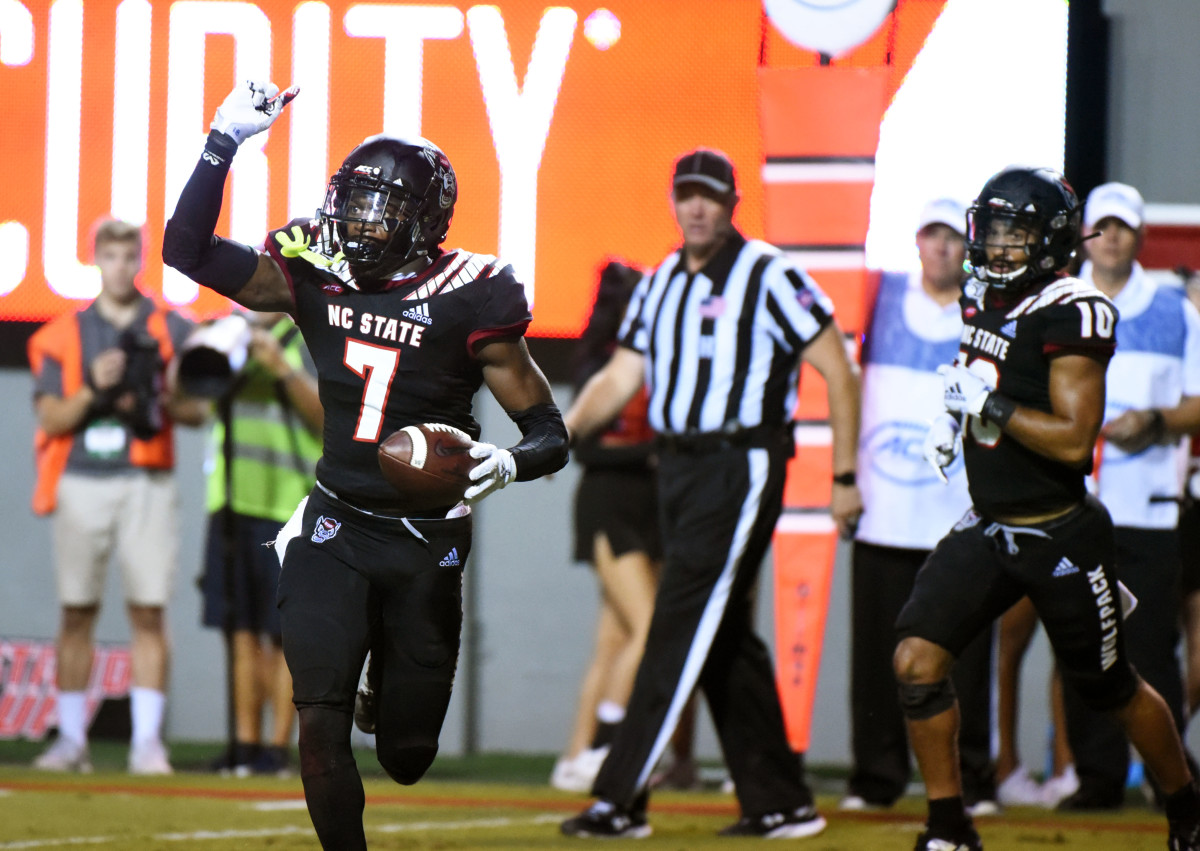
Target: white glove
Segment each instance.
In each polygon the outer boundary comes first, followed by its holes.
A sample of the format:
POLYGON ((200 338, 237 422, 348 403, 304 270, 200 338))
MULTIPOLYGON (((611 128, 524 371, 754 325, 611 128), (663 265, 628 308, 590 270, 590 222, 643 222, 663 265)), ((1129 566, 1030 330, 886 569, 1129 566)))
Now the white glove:
POLYGON ((280 94, 278 87, 271 82, 247 81, 232 91, 218 108, 210 128, 228 136, 240 146, 248 138, 268 129, 289 102, 298 94, 299 88, 294 86, 280 94))
POLYGON ((961 425, 950 413, 941 413, 931 422, 924 439, 923 450, 924 456, 944 484, 948 483, 948 479, 944 471, 956 458, 962 447, 961 425))
POLYGON ((481 460, 468 474, 473 483, 464 493, 464 501, 469 505, 481 500, 492 492, 502 489, 516 477, 516 465, 512 452, 506 449, 501 449, 491 444, 476 442, 468 451, 470 457, 481 460))
POLYGON ((988 395, 995 389, 983 379, 958 362, 952 365, 943 365, 938 367, 937 371, 942 376, 944 385, 944 406, 948 411, 980 416, 988 395))

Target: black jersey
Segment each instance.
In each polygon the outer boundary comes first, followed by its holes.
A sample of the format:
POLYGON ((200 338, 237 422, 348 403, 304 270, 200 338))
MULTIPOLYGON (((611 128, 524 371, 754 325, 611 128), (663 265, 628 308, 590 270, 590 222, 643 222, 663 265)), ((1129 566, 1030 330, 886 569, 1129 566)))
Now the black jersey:
MULTIPOLYGON (((1051 409, 1049 386, 1050 361, 1062 354, 1083 354, 1107 363, 1115 348, 1118 313, 1112 302, 1091 285, 1073 277, 1053 279, 1005 303, 997 299, 980 284, 968 281, 961 302, 964 325, 960 346, 960 359, 1001 393, 1022 405, 1049 413, 1051 409)), ((969 417, 964 432, 964 453, 970 493, 975 507, 984 514, 995 516, 1029 515, 1052 511, 1080 502, 1085 493, 1084 478, 1092 466, 1072 467, 1032 451, 984 418, 969 417)))
POLYGON ((317 480, 350 503, 383 510, 395 501, 395 491, 382 476, 376 456, 379 442, 401 427, 427 422, 446 423, 479 438, 480 428, 472 413, 472 400, 484 377, 476 354, 490 340, 521 337, 532 319, 525 295, 510 266, 500 266, 495 257, 455 249, 443 252, 422 272, 388 282, 381 290, 358 290, 344 263, 331 266, 320 255, 304 249, 321 238, 314 221, 298 220, 268 235, 266 248, 285 273, 293 293, 296 319, 317 368, 319 393, 324 410, 323 454, 316 468, 317 480))

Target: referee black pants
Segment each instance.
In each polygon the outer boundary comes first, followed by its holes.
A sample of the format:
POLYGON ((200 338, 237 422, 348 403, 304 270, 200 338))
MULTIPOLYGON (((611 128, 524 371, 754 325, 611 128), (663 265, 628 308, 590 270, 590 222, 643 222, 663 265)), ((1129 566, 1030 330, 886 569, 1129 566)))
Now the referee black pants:
MULTIPOLYGON (((853 767, 846 791, 876 805, 889 806, 903 795, 912 771, 905 719, 900 708, 892 661, 897 642, 895 623, 913 589, 918 571, 930 552, 925 550, 886 547, 855 541, 852 553, 852 579, 851 718, 853 767)), ((993 629, 977 634, 955 662, 951 675, 959 700, 961 720, 959 747, 964 799, 968 805, 996 798, 994 768, 991 757, 991 668, 993 629)))
POLYGON ((646 645, 626 713, 593 788, 594 795, 630 809, 647 787, 650 773, 667 746, 684 705, 697 684, 703 689, 743 814, 753 816, 799 808, 812 803, 812 796, 802 777, 800 758, 788 745, 770 654, 753 629, 752 590, 781 509, 786 463, 792 448, 783 439, 770 448, 733 448, 705 454, 663 453, 659 469, 660 510, 664 548, 664 565, 646 645))

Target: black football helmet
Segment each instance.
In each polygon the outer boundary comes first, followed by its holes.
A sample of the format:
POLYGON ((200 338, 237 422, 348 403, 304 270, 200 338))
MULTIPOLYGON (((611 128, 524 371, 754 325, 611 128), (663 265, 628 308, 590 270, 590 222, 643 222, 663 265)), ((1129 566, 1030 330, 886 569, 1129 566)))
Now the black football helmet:
POLYGON ((1017 292, 1067 266, 1081 239, 1082 206, 1074 190, 1060 172, 1051 169, 1011 166, 990 177, 967 212, 967 249, 974 276, 999 292, 1017 292), (989 226, 999 219, 1007 219, 1010 226, 1026 229, 1034 236, 1026 248, 1028 260, 1024 266, 1002 273, 989 269, 987 247, 989 226))
POLYGON ((422 138, 405 139, 376 134, 351 151, 330 181, 324 204, 318 213, 323 239, 323 250, 331 257, 344 256, 356 278, 386 279, 415 258, 434 254, 447 235, 457 197, 456 175, 446 155, 434 144, 422 138), (375 224, 386 231, 386 239, 375 239, 351 225, 375 224))

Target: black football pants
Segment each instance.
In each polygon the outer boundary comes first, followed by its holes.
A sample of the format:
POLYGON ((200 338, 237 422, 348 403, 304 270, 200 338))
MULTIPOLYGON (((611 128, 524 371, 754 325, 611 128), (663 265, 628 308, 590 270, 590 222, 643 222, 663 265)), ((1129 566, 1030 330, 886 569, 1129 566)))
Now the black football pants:
POLYGON ((753 630, 752 592, 781 507, 788 447, 781 444, 767 448, 736 448, 702 454, 665 453, 660 460, 659 487, 665 561, 648 638, 624 720, 619 726, 610 752, 594 784, 594 795, 631 808, 646 788, 651 771, 666 748, 684 706, 697 683, 703 689, 743 813, 752 816, 790 810, 812 803, 812 796, 802 777, 800 758, 788 745, 771 659, 765 645, 753 630))
POLYGON ((278 594, 285 658, 293 678, 294 701, 298 708, 317 705, 351 714, 361 668, 369 648, 378 681, 376 747, 379 762, 398 783, 415 783, 436 756, 440 730, 448 707, 460 644, 462 572, 471 544, 471 518, 401 521, 362 514, 317 489, 309 497, 300 534, 288 543, 278 594))
MULTIPOLYGON (((1181 733, 1185 728, 1184 689, 1178 652, 1180 637, 1178 614, 1180 610, 1180 549, 1175 529, 1158 530, 1115 527, 1117 576, 1138 600, 1138 605, 1125 622, 1124 636, 1129 659, 1140 675, 1164 698, 1181 733)), ((1064 690, 1068 736, 1082 788, 1101 797, 1119 801, 1123 798, 1129 763, 1129 743, 1120 724, 1108 714, 1089 709, 1073 689, 1064 690)))

